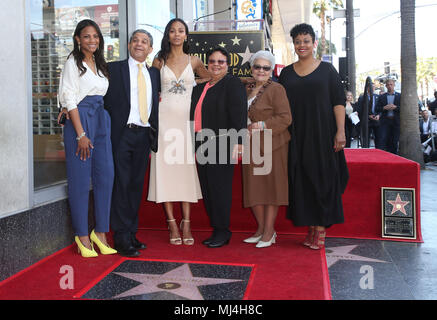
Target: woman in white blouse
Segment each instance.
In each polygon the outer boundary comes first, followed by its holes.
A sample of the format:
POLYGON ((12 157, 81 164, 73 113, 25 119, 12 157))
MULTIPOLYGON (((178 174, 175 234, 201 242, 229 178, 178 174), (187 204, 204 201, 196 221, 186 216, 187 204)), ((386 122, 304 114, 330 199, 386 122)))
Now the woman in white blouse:
POLYGON ((111 199, 114 175, 114 170, 110 137, 110 116, 103 107, 103 98, 108 88, 108 73, 106 63, 104 59, 104 41, 100 29, 96 23, 91 20, 83 20, 77 26, 73 37, 74 49, 70 54, 66 62, 61 76, 59 92, 59 101, 62 107, 68 109, 68 116, 64 128, 64 141, 66 157, 68 189, 68 193, 75 239, 79 251, 83 257, 94 257, 98 255, 93 246, 93 242, 98 246, 102 254, 113 254, 117 252, 107 244, 105 233, 109 231, 109 220, 111 199), (96 226, 89 236, 88 223, 88 206, 90 179, 92 180, 94 194, 96 226))

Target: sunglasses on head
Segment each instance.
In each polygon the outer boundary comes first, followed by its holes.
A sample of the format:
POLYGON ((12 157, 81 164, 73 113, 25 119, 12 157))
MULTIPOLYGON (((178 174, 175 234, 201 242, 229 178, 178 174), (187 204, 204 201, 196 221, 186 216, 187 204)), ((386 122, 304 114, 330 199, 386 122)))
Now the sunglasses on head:
POLYGON ((271 69, 271 67, 269 66, 261 66, 256 64, 254 65, 253 66, 254 70, 258 70, 257 71, 261 69, 262 69, 267 72, 268 71, 272 70, 271 69))
POLYGON ((210 64, 213 64, 218 63, 216 64, 222 65, 226 63, 228 61, 224 60, 217 60, 211 59, 207 62, 210 64))

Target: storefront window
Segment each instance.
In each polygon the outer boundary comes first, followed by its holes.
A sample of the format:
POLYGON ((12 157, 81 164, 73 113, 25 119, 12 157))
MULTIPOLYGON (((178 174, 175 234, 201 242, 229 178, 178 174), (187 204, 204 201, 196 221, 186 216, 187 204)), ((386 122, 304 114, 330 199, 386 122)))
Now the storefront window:
POLYGON ((57 96, 60 74, 67 57, 73 48, 72 36, 77 23, 84 19, 92 19, 100 26, 105 42, 105 57, 108 62, 119 59, 120 46, 119 35, 119 3, 124 1, 111 0, 34 0, 31 3, 31 40, 32 62, 32 100, 33 122, 34 162, 34 188, 38 189, 65 182, 66 178, 65 156, 62 135, 63 129, 57 123, 58 110, 57 103, 57 96))
POLYGON ((194 19, 199 19, 204 17, 208 15, 208 0, 193 0, 194 4, 193 8, 194 10, 194 19))
POLYGON ((172 19, 176 17, 176 0, 167 0, 163 1, 149 0, 137 0, 137 27, 146 30, 153 36, 153 52, 149 56, 147 62, 150 66, 155 56, 159 51, 161 47, 161 43, 166 25, 172 19))

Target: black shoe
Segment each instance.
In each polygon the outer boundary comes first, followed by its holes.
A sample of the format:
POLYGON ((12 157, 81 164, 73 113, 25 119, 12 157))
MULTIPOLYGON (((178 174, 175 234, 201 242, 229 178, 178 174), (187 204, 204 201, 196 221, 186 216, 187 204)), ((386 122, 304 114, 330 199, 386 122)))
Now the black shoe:
POLYGON ((210 241, 207 246, 210 248, 216 248, 221 247, 225 245, 229 244, 230 239, 228 239, 226 240, 210 241))
POLYGON ((140 254, 140 252, 136 250, 133 246, 131 246, 127 248, 118 248, 116 249, 119 255, 126 257, 138 257, 140 254))
POLYGON ((204 240, 203 239, 202 244, 206 245, 206 246, 210 244, 212 240, 212 238, 209 238, 204 240))
POLYGON ((142 243, 137 239, 134 237, 133 236, 132 242, 132 246, 137 250, 143 250, 147 248, 146 244, 142 243))
POLYGON ((128 257, 136 257, 140 255, 140 252, 130 243, 132 242, 124 242, 120 243, 114 242, 114 247, 121 256, 128 257))

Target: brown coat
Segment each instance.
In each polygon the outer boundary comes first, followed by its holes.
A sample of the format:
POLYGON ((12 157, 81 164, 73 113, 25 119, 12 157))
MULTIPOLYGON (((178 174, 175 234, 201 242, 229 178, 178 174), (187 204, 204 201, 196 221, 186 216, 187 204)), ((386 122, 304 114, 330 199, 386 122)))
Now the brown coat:
MULTIPOLYGON (((255 103, 251 105, 248 112, 248 116, 251 122, 264 121, 267 129, 272 129, 272 152, 290 141, 291 137, 288 128, 292 121, 290 106, 284 87, 276 82, 272 82, 265 90, 263 93, 255 103)), ((261 145, 261 151, 263 144, 263 135, 261 132, 261 139, 259 140, 261 145)))
MULTIPOLYGON (((256 205, 288 205, 288 143, 290 140, 290 134, 288 128, 292 120, 290 107, 285 90, 279 83, 272 82, 250 108, 248 115, 251 122, 264 121, 267 129, 271 129, 272 137, 271 168, 270 172, 265 174, 255 174, 254 170, 264 167, 265 163, 255 164, 251 155, 252 151, 244 152, 243 163, 243 207, 252 207, 256 205), (244 157, 250 157, 249 163, 244 161, 244 157)), ((270 131, 253 131, 250 141, 252 149, 255 143, 260 143, 260 150, 264 155, 263 147, 265 141, 257 139, 256 135, 260 134, 262 139, 270 131)))

